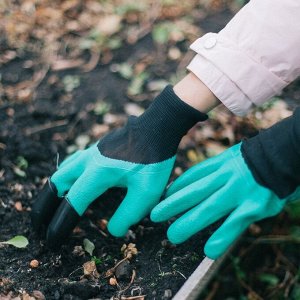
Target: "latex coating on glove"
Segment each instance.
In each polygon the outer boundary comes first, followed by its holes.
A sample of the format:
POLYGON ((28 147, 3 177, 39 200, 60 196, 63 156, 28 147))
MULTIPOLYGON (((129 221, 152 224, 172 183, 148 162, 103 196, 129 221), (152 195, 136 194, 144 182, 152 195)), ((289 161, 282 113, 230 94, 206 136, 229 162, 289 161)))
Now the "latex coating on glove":
POLYGON ((175 161, 175 156, 162 162, 151 164, 140 164, 108 158, 102 155, 99 151, 96 144, 89 149, 76 153, 63 163, 51 178, 58 192, 58 196, 65 196, 71 205, 80 216, 84 213, 88 206, 98 197, 108 189, 112 187, 126 187, 128 190, 125 198, 109 222, 108 228, 111 233, 116 236, 121 236, 125 235, 130 226, 136 223, 146 216, 150 211, 158 202, 163 192, 166 185, 175 161))
POLYGON ((209 258, 215 259, 221 256, 250 224, 259 220, 276 215, 281 211, 288 200, 296 198, 299 194, 299 189, 292 195, 285 199, 279 199, 274 192, 258 184, 253 177, 241 154, 240 148, 242 144, 237 144, 215 157, 209 159, 192 167, 177 179, 169 188, 166 194, 166 198, 153 209, 151 213, 151 219, 155 222, 160 222, 165 221, 179 214, 184 213, 168 228, 168 237, 170 241, 176 244, 181 243, 211 224, 224 217, 228 216, 224 222, 213 234, 206 243, 204 251, 209 258))

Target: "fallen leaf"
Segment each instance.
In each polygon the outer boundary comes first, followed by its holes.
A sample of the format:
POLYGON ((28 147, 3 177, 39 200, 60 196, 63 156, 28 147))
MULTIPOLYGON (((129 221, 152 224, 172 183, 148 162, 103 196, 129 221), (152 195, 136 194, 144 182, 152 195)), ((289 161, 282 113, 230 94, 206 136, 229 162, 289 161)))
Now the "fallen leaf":
POLYGON ((99 21, 95 28, 98 31, 102 34, 106 36, 110 36, 119 31, 121 23, 121 17, 117 15, 107 15, 99 18, 99 21))
POLYGON ((16 236, 9 240, 8 241, 0 242, 0 244, 5 244, 12 245, 18 248, 25 248, 28 244, 29 243, 27 238, 23 236, 19 235, 17 236, 16 236))
POLYGON ((94 249, 95 251, 95 247, 94 243, 89 240, 90 239, 85 238, 83 241, 84 250, 92 256, 93 254, 94 249))
POLYGON ((129 245, 123 244, 123 246, 121 248, 121 252, 122 252, 124 257, 130 259, 135 255, 138 253, 137 249, 135 244, 131 243, 127 244, 129 245))
POLYGON ((96 266, 95 261, 89 261, 83 264, 84 275, 91 278, 92 279, 97 279, 101 276, 100 275, 97 270, 96 266))

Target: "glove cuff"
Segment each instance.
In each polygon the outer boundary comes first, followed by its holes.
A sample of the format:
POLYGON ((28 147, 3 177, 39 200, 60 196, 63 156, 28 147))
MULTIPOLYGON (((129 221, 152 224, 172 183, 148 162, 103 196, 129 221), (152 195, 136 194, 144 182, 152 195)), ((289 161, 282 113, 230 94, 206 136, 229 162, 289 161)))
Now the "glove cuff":
POLYGON ((191 128, 199 121, 204 121, 209 117, 204 113, 200 112, 182 101, 175 93, 171 85, 168 85, 154 100, 148 109, 139 117, 130 116, 126 126, 109 134, 98 143, 98 148, 102 155, 116 159, 126 160, 132 162, 145 164, 161 162, 174 156, 175 155, 179 144, 182 138, 187 132, 191 128))
POLYGON ((300 110, 298 107, 292 117, 287 118, 280 122, 265 130, 263 130, 256 136, 247 140, 243 141, 241 149, 242 154, 256 181, 260 184, 272 190, 279 198, 283 199, 292 194, 300 184, 300 177, 299 173, 300 165, 300 125, 300 110))

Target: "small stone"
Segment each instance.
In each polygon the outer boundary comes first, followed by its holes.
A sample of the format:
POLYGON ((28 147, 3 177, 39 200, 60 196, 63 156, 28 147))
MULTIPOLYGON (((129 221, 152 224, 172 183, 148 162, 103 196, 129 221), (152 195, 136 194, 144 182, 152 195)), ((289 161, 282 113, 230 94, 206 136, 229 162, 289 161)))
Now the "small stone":
POLYGON ((79 257, 84 255, 85 253, 82 246, 75 246, 72 252, 74 254, 72 255, 78 256, 79 256, 79 257))
POLYGON ((84 274, 85 276, 90 277, 93 279, 96 279, 100 277, 100 275, 97 270, 96 266, 95 261, 89 261, 83 264, 84 274))
POLYGON ((35 300, 35 298, 30 296, 29 294, 25 292, 26 293, 22 294, 22 300, 35 300))
POLYGON ((101 219, 97 221, 97 225, 99 226, 101 230, 106 230, 108 222, 106 219, 101 219))
POLYGON ((54 294, 54 298, 55 300, 59 300, 60 298, 60 294, 58 290, 56 290, 54 294))
POLYGON ((31 268, 37 268, 39 265, 39 261, 35 259, 31 261, 29 265, 30 265, 31 268))
POLYGON ((176 245, 172 244, 169 240, 165 239, 161 241, 161 243, 162 247, 172 249, 172 248, 176 248, 176 245))
POLYGON ((83 232, 83 230, 78 226, 77 226, 73 229, 73 233, 76 234, 82 234, 83 232))
POLYGON ((28 89, 25 89, 18 91, 17 96, 18 100, 23 101, 21 102, 26 102, 30 100, 32 96, 32 90, 27 88, 28 89))
POLYGON ((117 281, 116 278, 112 277, 109 279, 109 284, 113 286, 117 285, 117 281))
POLYGON ((90 141, 90 137, 87 135, 80 135, 76 138, 75 143, 79 149, 83 150, 87 146, 90 141))
POLYGON ((180 176, 183 172, 182 168, 180 167, 176 167, 174 171, 174 172, 176 176, 180 176))
POLYGON ((172 291, 169 289, 168 289, 164 291, 164 296, 162 296, 166 299, 173 297, 172 296, 172 291))
POLYGON ((116 278, 119 280, 127 280, 131 278, 132 273, 132 269, 129 261, 127 259, 118 265, 115 271, 116 278))
POLYGON ((180 58, 181 57, 181 53, 179 49, 176 47, 171 47, 168 52, 168 58, 172 60, 176 60, 180 58))
POLYGON ((256 224, 251 224, 249 228, 249 230, 250 234, 254 236, 258 236, 261 232, 261 227, 256 224))
POLYGON ((41 291, 35 290, 34 290, 32 294, 33 297, 37 300, 44 300, 46 299, 44 295, 41 291))
POLYGON ((23 210, 22 203, 19 201, 17 201, 14 206, 17 211, 19 211, 19 212, 23 210))
POLYGON ((6 114, 10 117, 13 117, 15 113, 15 110, 13 108, 9 108, 6 110, 6 114))
POLYGON ((105 124, 95 124, 92 128, 92 135, 95 139, 99 139, 101 137, 109 131, 109 126, 105 124))
POLYGON ((140 116, 144 111, 144 109, 140 106, 134 103, 129 103, 124 106, 124 109, 128 116, 129 115, 140 116))

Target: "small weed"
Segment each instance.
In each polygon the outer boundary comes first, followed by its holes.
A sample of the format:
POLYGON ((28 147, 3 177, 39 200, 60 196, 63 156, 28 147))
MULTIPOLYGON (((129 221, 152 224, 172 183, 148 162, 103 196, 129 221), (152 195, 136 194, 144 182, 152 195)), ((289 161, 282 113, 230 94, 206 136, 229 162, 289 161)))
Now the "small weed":
POLYGON ((99 265, 103 264, 103 260, 100 258, 95 257, 97 256, 92 256, 91 261, 94 261, 96 265, 99 265))

